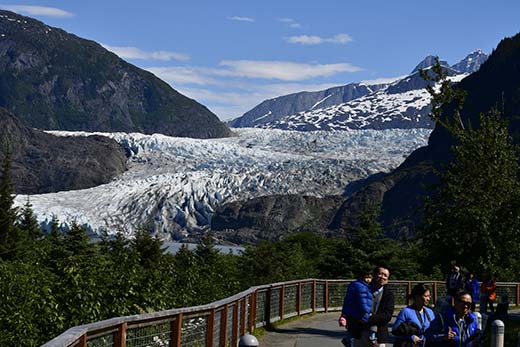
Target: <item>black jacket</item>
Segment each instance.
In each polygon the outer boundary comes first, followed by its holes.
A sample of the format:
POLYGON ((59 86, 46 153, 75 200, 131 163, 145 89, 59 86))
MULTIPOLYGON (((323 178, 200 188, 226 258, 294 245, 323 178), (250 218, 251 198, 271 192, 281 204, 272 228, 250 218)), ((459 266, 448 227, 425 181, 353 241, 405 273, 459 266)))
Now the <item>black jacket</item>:
POLYGON ((388 324, 392 318, 394 309, 394 294, 390 289, 387 284, 383 289, 382 297, 377 310, 369 319, 367 325, 370 326, 377 325, 377 337, 378 343, 389 343, 390 341, 388 329, 388 324))

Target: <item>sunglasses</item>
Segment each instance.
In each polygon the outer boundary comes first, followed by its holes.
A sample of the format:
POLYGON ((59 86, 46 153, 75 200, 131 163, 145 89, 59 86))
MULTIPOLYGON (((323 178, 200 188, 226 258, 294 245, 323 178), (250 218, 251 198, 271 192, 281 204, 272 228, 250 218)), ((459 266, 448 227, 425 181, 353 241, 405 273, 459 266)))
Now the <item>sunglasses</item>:
POLYGON ((471 307, 472 303, 473 302, 461 301, 457 302, 461 304, 462 304, 467 307, 471 307))

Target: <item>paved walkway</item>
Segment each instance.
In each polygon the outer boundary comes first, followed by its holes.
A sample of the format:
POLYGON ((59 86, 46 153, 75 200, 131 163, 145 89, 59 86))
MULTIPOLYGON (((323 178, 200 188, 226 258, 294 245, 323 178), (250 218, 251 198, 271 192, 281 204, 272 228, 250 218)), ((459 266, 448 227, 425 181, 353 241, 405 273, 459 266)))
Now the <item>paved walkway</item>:
MULTIPOLYGON (((300 319, 295 320, 277 327, 272 331, 266 332, 259 341, 259 347, 343 347, 341 340, 345 335, 345 330, 339 326, 337 320, 339 316, 340 312, 332 312, 328 313, 317 314, 310 316, 304 316, 300 319)), ((516 308, 509 311, 509 317, 513 319, 520 319, 520 309, 516 308)), ((396 308, 395 315, 399 312, 396 308)))
POLYGON ((345 335, 345 329, 340 327, 337 322, 340 312, 318 314, 311 316, 305 316, 302 318, 277 327, 274 331, 266 332, 259 342, 259 347, 337 347, 342 346, 340 341, 345 335))

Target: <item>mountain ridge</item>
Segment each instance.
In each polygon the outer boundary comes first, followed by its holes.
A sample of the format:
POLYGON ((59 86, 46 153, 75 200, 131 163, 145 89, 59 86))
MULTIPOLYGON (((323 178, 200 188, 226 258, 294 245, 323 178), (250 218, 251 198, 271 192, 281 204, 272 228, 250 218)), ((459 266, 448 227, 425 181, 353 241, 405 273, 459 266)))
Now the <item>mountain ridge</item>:
MULTIPOLYGON (((351 93, 343 101, 327 97, 327 90, 312 93, 308 92, 295 93, 271 99, 263 102, 240 117, 228 123, 234 127, 257 127, 304 131, 321 130, 373 129, 400 128, 433 128, 434 124, 428 117, 431 109, 430 104, 430 97, 425 88, 429 83, 421 78, 418 69, 426 69, 434 63, 437 57, 429 55, 416 66, 409 75, 389 83, 370 86, 363 82, 350 84, 340 87, 335 87, 336 91, 348 87, 350 91, 357 88, 361 91, 356 94, 351 93), (313 97, 314 105, 308 100, 304 103, 298 103, 299 98, 313 97)), ((471 53, 459 62, 451 66, 445 61, 440 62, 449 75, 460 80, 467 74, 476 71, 487 57, 482 51, 478 50, 471 53), (456 70, 453 66, 457 66, 461 70, 456 70)))
POLYGON ((48 26, 40 21, 0 9, 0 106, 9 110, 29 126, 50 130, 119 131, 158 132, 173 136, 207 138, 231 136, 232 132, 206 107, 182 95, 151 73, 126 62, 93 41, 80 38, 61 29, 48 26))

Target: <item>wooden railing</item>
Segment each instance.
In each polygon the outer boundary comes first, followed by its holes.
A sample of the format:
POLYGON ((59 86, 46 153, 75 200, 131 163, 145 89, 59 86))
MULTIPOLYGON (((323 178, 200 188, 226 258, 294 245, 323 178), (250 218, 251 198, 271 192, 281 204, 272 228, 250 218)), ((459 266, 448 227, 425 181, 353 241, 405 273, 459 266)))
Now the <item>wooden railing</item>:
MULTIPOLYGON (((347 286, 352 280, 333 280, 307 279, 254 287, 228 298, 206 305, 175 309, 145 314, 114 318, 71 328, 59 336, 43 345, 42 347, 121 347, 161 346, 182 347, 216 347, 237 346, 239 337, 247 332, 252 334, 254 329, 288 318, 315 312, 340 311, 347 286)), ((389 286, 394 292, 396 305, 406 305, 408 301, 407 297, 416 281, 390 281, 389 286)), ((520 305, 520 283, 497 283, 497 296, 507 295, 511 304, 520 305)), ((445 282, 431 281, 424 283, 431 289, 433 302, 445 294, 445 282)))

